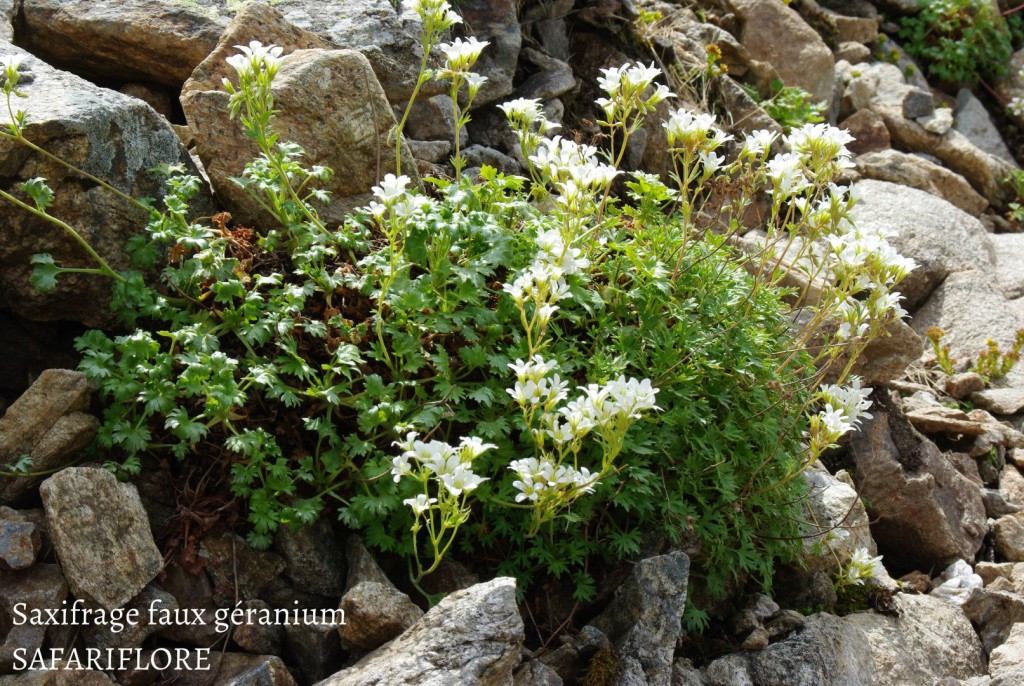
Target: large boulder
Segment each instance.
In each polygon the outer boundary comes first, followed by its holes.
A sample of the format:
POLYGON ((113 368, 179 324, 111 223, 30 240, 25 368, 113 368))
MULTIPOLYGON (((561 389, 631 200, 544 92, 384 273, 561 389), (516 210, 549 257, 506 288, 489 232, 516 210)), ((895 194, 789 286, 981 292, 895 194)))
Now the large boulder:
MULTIPOLYGON (((866 106, 883 119, 894 142, 907 151, 928 153, 940 159, 946 167, 962 176, 997 209, 1003 209, 1013 198, 1013 191, 1003 182, 1013 169, 1014 165, 981 149, 959 131, 951 126, 936 126, 940 118, 934 108, 931 92, 906 83, 899 67, 889 63, 874 63, 869 65, 859 65, 855 71, 848 67, 844 75, 845 87, 843 100, 855 107, 866 106)), ((950 117, 946 125, 953 124, 950 117)))
POLYGON ((918 435, 890 400, 885 390, 873 394, 872 417, 864 420, 860 431, 852 437, 849 447, 858 493, 864 498, 871 521, 871 532, 890 569, 897 572, 946 567, 957 559, 973 560, 988 530, 983 502, 978 485, 956 470, 934 444, 918 435))
POLYGON ((76 597, 99 605, 109 610, 122 607, 139 593, 163 568, 162 556, 155 543, 137 491, 133 485, 119 482, 111 472, 97 468, 68 468, 47 479, 40 488, 46 514, 49 534, 69 585, 76 597))
MULTIPOLYGON (((22 9, 24 42, 34 52, 77 71, 117 81, 141 80, 178 88, 216 46, 219 36, 244 5, 236 0, 204 0, 200 3, 169 0, 24 0, 22 9)), ((396 4, 383 0, 272 0, 267 4, 275 6, 291 23, 320 37, 324 46, 358 50, 368 58, 390 101, 398 103, 408 99, 415 85, 421 56, 418 19, 412 14, 400 14, 396 4)), ((445 86, 432 81, 423 89, 428 94, 441 92, 445 86)), ((268 37, 263 37, 263 43, 275 42, 268 37)), ((507 77, 510 91, 511 72, 507 77)))
POLYGON ((179 88, 195 68, 215 46, 227 20, 202 10, 198 5, 170 0, 23 0, 21 13, 25 46, 50 62, 83 73, 122 81, 141 80, 179 88))
POLYGON ((389 686, 393 684, 406 684, 410 686, 504 686, 512 683, 512 671, 519 662, 525 628, 516 606, 514 578, 502 577, 454 593, 443 600, 407 631, 390 643, 365 657, 358 663, 321 682, 319 686, 389 686))
MULTIPOLYGON (((29 455, 33 461, 30 473, 46 472, 58 468, 69 461, 95 436, 98 426, 96 418, 84 412, 91 402, 91 387, 84 374, 70 370, 52 369, 43 372, 28 390, 23 393, 0 420, 0 469, 7 469, 24 455, 29 455)), ((0 505, 15 503, 43 479, 39 476, 27 475, 18 477, 3 477, 0 481, 0 505)))
POLYGON ((368 552, 358 537, 352 536, 347 547, 347 556, 349 564, 348 586, 340 603, 340 608, 345 614, 346 622, 337 628, 343 647, 349 650, 372 650, 394 638, 413 625, 424 615, 423 611, 393 585, 368 552))
POLYGON ((833 73, 834 61, 832 52, 814 29, 807 25, 798 13, 788 7, 780 0, 728 0, 742 24, 739 39, 753 59, 770 63, 787 86, 798 86, 811 93, 815 101, 824 101, 827 107, 832 102, 834 77, 833 73))
POLYGON ((839 572, 839 566, 848 562, 855 550, 866 549, 872 557, 877 554, 877 547, 870 533, 870 519, 848 473, 841 471, 834 476, 817 462, 802 475, 808 489, 806 504, 811 529, 804 541, 803 563, 809 571, 824 570, 834 574, 839 572))
POLYGON ((651 686, 669 686, 671 681, 674 649, 681 632, 681 620, 685 608, 689 575, 689 558, 680 550, 671 553, 641 560, 634 568, 629 578, 616 590, 613 601, 591 624, 614 641, 617 654, 624 663, 624 668, 635 673, 651 686))
MULTIPOLYGON (((278 113, 273 123, 282 141, 296 142, 304 148, 303 164, 328 166, 336 172, 324 188, 331 193, 330 205, 317 208, 326 223, 340 223, 351 210, 371 200, 371 189, 393 165, 394 150, 387 137, 395 123, 391 108, 366 58, 356 51, 321 49, 322 39, 289 25, 273 7, 248 4, 229 25, 216 48, 183 87, 181 102, 195 139, 197 153, 202 160, 217 195, 239 222, 265 226, 270 219, 257 201, 232 181, 257 154, 256 144, 244 135, 241 125, 228 117, 228 96, 221 84, 222 78, 237 78, 224 59, 237 52, 234 45, 246 45, 254 39, 286 48, 286 57, 272 87, 278 113)), ((403 172, 415 175, 415 164, 406 150, 403 172)))
MULTIPOLYGON (((854 160, 857 170, 863 178, 884 181, 921 190, 946 201, 973 216, 978 216, 988 208, 989 202, 975 191, 963 177, 921 156, 904 153, 896 150, 888 149, 859 154, 854 160)), ((859 110, 867 115, 876 116, 869 110, 859 110)))
POLYGON ((889 241, 899 253, 913 258, 918 266, 896 287, 906 298, 905 305, 910 309, 920 305, 951 272, 985 268, 993 263, 993 255, 984 226, 975 218, 930 193, 884 181, 862 180, 853 187, 859 199, 855 208, 857 225, 864 230, 893 231, 889 241))
MULTIPOLYGON (((29 119, 24 135, 37 145, 136 198, 162 196, 161 182, 147 171, 161 164, 182 164, 192 170, 196 169, 169 123, 140 100, 99 87, 73 75, 57 70, 9 43, 0 43, 0 55, 15 55, 23 58, 21 90, 29 97, 17 100, 14 106, 27 111, 29 119)), ((0 226, 0 305, 27 319, 36 321, 73 320, 95 327, 110 324, 115 320, 109 309, 111 281, 89 274, 63 274, 54 293, 38 293, 29 283, 31 257, 37 253, 49 253, 65 267, 96 267, 92 260, 67 234, 51 223, 5 204, 5 220, 0 226)), ((21 198, 20 183, 35 177, 46 177, 56 196, 49 213, 70 223, 115 270, 130 266, 124 244, 133 236, 142 233, 148 219, 146 211, 110 193, 92 181, 11 140, 0 140, 0 188, 21 198)), ((0 110, 0 124, 5 125, 9 119, 6 109, 0 110)))
POLYGON ((33 611, 59 610, 68 596, 68 586, 57 565, 47 564, 37 564, 32 569, 15 572, 0 572, 0 675, 9 672, 13 667, 16 649, 35 651, 41 647, 48 634, 48 627, 25 623, 14 625, 10 623, 14 616, 14 608, 18 604, 20 611, 27 614, 33 611))
POLYGON ((757 653, 737 653, 713 662, 705 671, 705 682, 710 686, 736 686, 743 683, 753 686, 905 686, 912 684, 936 684, 946 677, 965 679, 983 674, 985 670, 984 653, 971 624, 956 605, 933 597, 898 594, 894 597, 900 616, 894 617, 871 612, 860 612, 841 618, 823 612, 809 617, 803 629, 757 653))

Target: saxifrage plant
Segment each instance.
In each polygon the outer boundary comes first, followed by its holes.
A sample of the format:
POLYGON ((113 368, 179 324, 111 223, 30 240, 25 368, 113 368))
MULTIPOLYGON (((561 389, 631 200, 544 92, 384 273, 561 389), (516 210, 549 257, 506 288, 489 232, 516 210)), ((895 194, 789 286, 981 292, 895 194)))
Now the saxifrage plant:
MULTIPOLYGON (((651 175, 617 170, 629 139, 658 103, 671 97, 653 66, 631 65, 603 71, 601 108, 610 143, 606 152, 555 135, 537 101, 517 100, 503 106, 529 163, 529 179, 501 175, 486 167, 470 180, 457 159, 455 181, 435 181, 428 196, 403 176, 388 174, 374 190, 375 201, 338 227, 327 227, 316 212, 330 169, 303 166, 301 149, 275 134, 272 84, 283 51, 254 42, 230 60, 239 83, 228 83, 232 112, 261 151, 237 182, 259 199, 276 224, 255 229, 230 226, 224 214, 205 225, 187 217, 199 180, 169 168, 163 208, 152 208, 146 234, 127 246, 139 271, 163 265, 154 283, 135 270, 115 276, 115 307, 133 330, 121 336, 92 331, 79 338, 83 371, 97 384, 105 407, 98 445, 133 473, 153 459, 215 460, 230 468, 233 494, 246 501, 252 545, 266 546, 278 526, 308 523, 330 507, 374 547, 406 556, 414 584, 452 553, 475 565, 517 576, 526 590, 552 579, 570 583, 577 602, 594 598, 600 568, 688 534, 701 547, 694 572, 715 593, 748 574, 770 584, 774 561, 800 549, 802 471, 857 424, 868 391, 847 376, 856 355, 902 311, 891 288, 911 267, 879 234, 857 229, 849 214, 855 200, 831 182, 848 162, 847 135, 827 125, 803 125, 785 139, 790 152, 771 155, 775 135, 761 130, 736 143, 708 115, 676 110, 663 125, 676 163, 671 186, 651 175), (744 208, 763 192, 771 206, 759 250, 736 250, 744 208), (816 295, 779 286, 793 272, 821 285, 816 295), (820 385, 826 372, 851 386, 820 385), (621 178, 626 198, 611 192, 621 178)), ((485 44, 468 41, 441 46, 449 60, 441 75, 475 92, 483 78, 469 71, 485 44)), ((428 27, 452 19, 447 2, 411 2, 428 27)), ((44 217, 48 189, 34 179, 24 189, 44 217)), ((37 285, 49 287, 64 267, 43 258, 37 285)), ((18 114, 3 136, 24 142, 25 116, 18 114)), ((6 95, 16 94, 18 66, 8 59, 6 95)), ((689 622, 700 626, 703 611, 690 607, 689 622)))

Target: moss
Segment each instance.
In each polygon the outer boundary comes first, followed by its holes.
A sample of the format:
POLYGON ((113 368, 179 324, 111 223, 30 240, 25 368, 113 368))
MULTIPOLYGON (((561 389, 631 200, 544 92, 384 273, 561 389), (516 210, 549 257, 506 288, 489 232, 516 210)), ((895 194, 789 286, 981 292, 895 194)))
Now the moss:
POLYGON ((610 649, 599 649, 591 660, 586 673, 580 682, 581 686, 614 686, 620 667, 620 661, 610 649))

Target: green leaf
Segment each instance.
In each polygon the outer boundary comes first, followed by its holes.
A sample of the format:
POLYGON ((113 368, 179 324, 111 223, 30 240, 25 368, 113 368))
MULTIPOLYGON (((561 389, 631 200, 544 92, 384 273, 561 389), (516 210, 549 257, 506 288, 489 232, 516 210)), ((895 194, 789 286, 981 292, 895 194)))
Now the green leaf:
POLYGON ((61 271, 60 267, 56 264, 53 257, 48 253, 40 253, 32 256, 30 263, 35 266, 30 277, 30 282, 33 288, 42 293, 50 293, 54 291, 57 285, 56 277, 61 271))
POLYGON ((48 186, 45 178, 39 177, 35 177, 24 182, 21 187, 23 191, 31 198, 38 209, 44 212, 52 205, 54 198, 54 193, 48 186))

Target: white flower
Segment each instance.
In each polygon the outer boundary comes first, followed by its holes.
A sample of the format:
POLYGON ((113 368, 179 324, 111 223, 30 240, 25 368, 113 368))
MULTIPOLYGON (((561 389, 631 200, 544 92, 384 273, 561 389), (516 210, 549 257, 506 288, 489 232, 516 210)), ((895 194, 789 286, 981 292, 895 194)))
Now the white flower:
POLYGON ((477 73, 470 72, 465 74, 465 80, 467 84, 470 96, 470 98, 475 97, 476 94, 482 86, 488 79, 487 77, 477 73))
POLYGON ((259 41, 253 40, 247 46, 239 45, 233 46, 243 54, 230 56, 225 60, 242 76, 264 67, 275 72, 282 62, 283 47, 272 45, 264 45, 259 41))
POLYGON ((866 548, 858 548, 852 553, 847 573, 849 581, 857 585, 862 585, 865 579, 878 578, 883 578, 885 575, 885 570, 881 563, 882 556, 872 557, 866 548))
POLYGON ((799 154, 791 152, 776 156, 767 163, 767 175, 773 180, 776 194, 780 199, 785 199, 811 186, 803 173, 803 160, 799 154))
POLYGON ((842 413, 849 424, 853 427, 859 426, 861 418, 871 418, 871 414, 866 411, 872 404, 868 398, 873 388, 861 388, 862 379, 854 375, 850 379, 850 385, 845 387, 832 384, 822 385, 818 393, 819 399, 830 407, 842 413))
POLYGON ((419 16, 427 30, 433 32, 440 32, 462 21, 460 16, 452 10, 448 2, 444 0, 402 0, 403 11, 414 13, 419 16))
POLYGON ((766 154, 778 135, 770 130, 755 130, 746 136, 743 145, 743 151, 748 154, 759 156, 766 154))
POLYGON ((399 482, 401 478, 411 472, 411 467, 408 453, 404 453, 393 458, 392 461, 393 466, 391 470, 395 483, 399 482))
POLYGON ((389 172, 379 186, 373 186, 371 190, 376 198, 377 198, 385 205, 390 207, 405 194, 406 188, 412 180, 408 176, 404 175, 397 177, 389 172))
POLYGON ((418 516, 429 510, 431 506, 437 503, 437 498, 427 498, 427 496, 423 494, 419 494, 414 498, 402 500, 404 504, 412 508, 414 514, 418 516))
POLYGON ((450 472, 440 475, 440 480, 445 487, 451 494, 456 496, 460 495, 464 492, 470 492, 474 490, 482 483, 488 479, 474 474, 465 464, 461 464, 450 472))
POLYGON ((524 363, 520 358, 507 366, 516 373, 517 379, 521 382, 532 381, 536 382, 558 368, 558 363, 554 360, 546 360, 540 355, 535 355, 524 363))
POLYGON ((1007 109, 1016 117, 1024 117, 1024 98, 1017 96, 1013 97, 1007 105, 1007 109))
POLYGON ((446 69, 451 72, 460 73, 468 71, 476 62, 484 48, 490 44, 486 41, 478 41, 474 36, 467 39, 457 38, 450 43, 443 43, 438 46, 441 51, 445 53, 447 62, 446 69))
POLYGON ((465 463, 471 462, 481 455, 486 450, 498 448, 493 444, 485 443, 478 437, 470 436, 462 438, 457 450, 461 461, 465 463))

